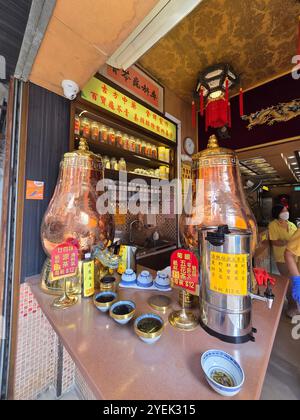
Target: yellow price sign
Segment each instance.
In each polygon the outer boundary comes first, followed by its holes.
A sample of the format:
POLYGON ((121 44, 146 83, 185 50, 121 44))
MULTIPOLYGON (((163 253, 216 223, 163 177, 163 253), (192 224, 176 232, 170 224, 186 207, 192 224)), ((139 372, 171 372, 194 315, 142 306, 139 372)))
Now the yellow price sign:
POLYGON ((248 262, 249 254, 226 254, 215 252, 211 252, 210 269, 210 288, 211 290, 219 293, 228 295, 245 296, 248 294, 248 262))

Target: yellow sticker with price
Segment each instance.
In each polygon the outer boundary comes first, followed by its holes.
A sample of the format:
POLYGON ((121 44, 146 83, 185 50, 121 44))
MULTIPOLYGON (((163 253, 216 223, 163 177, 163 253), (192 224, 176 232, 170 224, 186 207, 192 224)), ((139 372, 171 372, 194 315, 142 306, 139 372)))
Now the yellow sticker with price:
POLYGON ((210 269, 210 288, 211 290, 219 293, 228 295, 245 296, 248 294, 248 262, 249 254, 226 254, 215 252, 211 252, 210 269))

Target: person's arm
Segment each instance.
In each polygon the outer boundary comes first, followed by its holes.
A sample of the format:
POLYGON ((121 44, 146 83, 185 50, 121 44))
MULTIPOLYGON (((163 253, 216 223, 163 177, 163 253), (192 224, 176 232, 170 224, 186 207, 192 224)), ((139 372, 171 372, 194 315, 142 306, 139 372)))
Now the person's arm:
POLYGON ((279 239, 281 238, 279 233, 277 224, 275 222, 271 222, 269 225, 268 229, 269 231, 269 238, 272 246, 282 247, 287 245, 288 241, 279 239))
POLYGON ((285 261, 287 265, 289 272, 291 276, 300 276, 300 274, 296 261, 295 256, 292 252, 287 249, 286 248, 285 255, 285 261))
POLYGON ((286 246, 288 242, 289 241, 284 240, 271 240, 271 244, 274 246, 279 246, 277 247, 286 246))

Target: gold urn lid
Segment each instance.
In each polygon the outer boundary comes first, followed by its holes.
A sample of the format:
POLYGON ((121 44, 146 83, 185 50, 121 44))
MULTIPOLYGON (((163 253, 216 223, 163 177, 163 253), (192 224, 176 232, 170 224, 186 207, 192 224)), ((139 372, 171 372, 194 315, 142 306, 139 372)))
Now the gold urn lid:
POLYGON ((88 145, 86 138, 80 138, 79 146, 77 150, 70 152, 65 153, 64 155, 62 164, 64 168, 71 167, 81 167, 85 169, 95 170, 96 171, 103 172, 103 164, 102 157, 90 151, 88 145))
POLYGON ((226 148, 223 148, 219 146, 217 137, 215 135, 211 135, 209 139, 207 149, 204 150, 199 152, 193 156, 193 160, 196 160, 209 157, 215 156, 226 155, 234 156, 236 155, 234 151, 230 149, 226 148))
POLYGON ((237 157, 236 152, 232 150, 227 148, 223 148, 219 146, 217 138, 214 134, 209 139, 207 149, 200 152, 193 156, 193 169, 197 169, 203 167, 209 168, 219 166, 236 166, 237 162, 237 157))

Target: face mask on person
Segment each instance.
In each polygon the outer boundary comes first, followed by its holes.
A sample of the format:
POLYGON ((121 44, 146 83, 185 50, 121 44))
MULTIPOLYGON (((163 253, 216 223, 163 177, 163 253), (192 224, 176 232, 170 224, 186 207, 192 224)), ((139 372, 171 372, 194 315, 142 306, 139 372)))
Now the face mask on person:
POLYGON ((284 212, 280 214, 279 217, 281 220, 288 221, 289 219, 289 212, 284 212))

